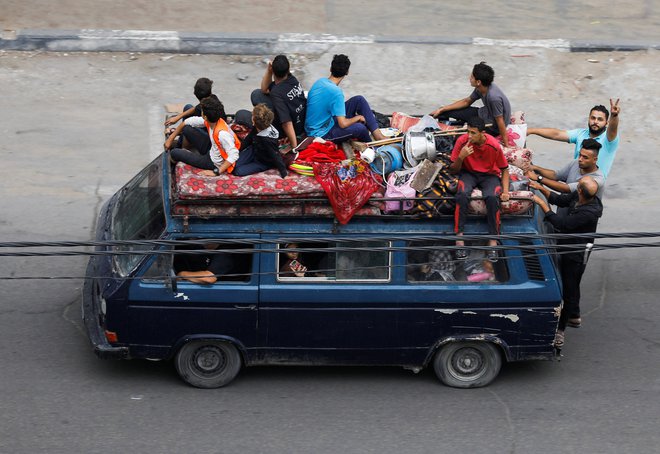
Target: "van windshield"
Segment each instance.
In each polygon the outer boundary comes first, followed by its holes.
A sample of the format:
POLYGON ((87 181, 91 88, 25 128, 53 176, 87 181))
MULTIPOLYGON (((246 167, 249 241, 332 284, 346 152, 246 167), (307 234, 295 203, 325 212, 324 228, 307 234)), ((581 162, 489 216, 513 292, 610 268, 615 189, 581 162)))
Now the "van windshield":
MULTIPOLYGON (((162 190, 162 158, 158 157, 121 189, 112 214, 112 221, 111 236, 112 240, 147 240, 159 238, 165 228, 165 221, 162 190)), ((117 271, 124 276, 131 272, 145 255, 116 255, 114 258, 117 271)), ((153 246, 119 246, 114 249, 120 251, 142 251, 153 248, 153 246)))

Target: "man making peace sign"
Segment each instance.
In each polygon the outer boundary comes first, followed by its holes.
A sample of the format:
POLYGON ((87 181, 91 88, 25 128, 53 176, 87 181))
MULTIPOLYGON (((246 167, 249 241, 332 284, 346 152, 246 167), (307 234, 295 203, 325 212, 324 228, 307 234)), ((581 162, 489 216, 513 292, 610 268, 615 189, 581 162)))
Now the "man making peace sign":
POLYGON ((578 158, 582 145, 583 140, 591 138, 600 143, 602 147, 599 153, 598 162, 599 168, 607 178, 613 163, 619 143, 618 129, 620 109, 618 97, 616 100, 610 99, 610 112, 605 106, 601 105, 594 106, 590 111, 588 119, 588 127, 586 128, 567 130, 562 130, 551 128, 528 128, 527 135, 534 134, 546 138, 575 144, 574 159, 578 158))

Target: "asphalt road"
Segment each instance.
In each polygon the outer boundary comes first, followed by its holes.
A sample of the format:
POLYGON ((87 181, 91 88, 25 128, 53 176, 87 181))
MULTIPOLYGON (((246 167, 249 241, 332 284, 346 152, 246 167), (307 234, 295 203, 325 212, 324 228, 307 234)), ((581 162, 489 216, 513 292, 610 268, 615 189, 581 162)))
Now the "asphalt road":
POLYGON ((199 7, 175 0, 161 0, 156 4, 147 0, 115 0, 111 2, 92 0, 3 0, 0 27, 4 30, 37 29, 71 29, 172 30, 185 32, 226 33, 307 33, 320 34, 431 37, 481 37, 497 39, 574 39, 615 42, 660 41, 660 7, 657 0, 626 0, 604 4, 598 1, 547 0, 542 2, 477 0, 462 2, 440 2, 432 0, 364 0, 357 4, 350 0, 308 0, 302 1, 280 0, 276 2, 264 0, 249 0, 229 5, 219 0, 208 0, 199 7))
MULTIPOLYGON (((81 280, 0 281, 0 453, 138 452, 267 453, 295 452, 646 453, 657 453, 660 379, 658 251, 647 249, 596 253, 589 264, 583 287, 584 328, 569 331, 562 361, 508 364, 491 387, 462 391, 442 386, 428 369, 417 375, 395 368, 257 368, 245 370, 228 388, 208 391, 193 389, 180 381, 170 363, 106 362, 95 358, 81 328, 79 301, 81 280)), ((152 159, 162 148, 163 103, 190 101, 194 79, 205 75, 216 81, 216 90, 230 111, 249 105, 249 92, 258 85, 264 68, 263 57, 115 54, 61 54, 0 52, 0 97, 3 101, 0 182, 0 237, 3 241, 89 240, 100 203, 152 159)), ((652 89, 660 83, 657 52, 572 54, 542 49, 479 48, 468 46, 375 46, 345 45, 325 53, 292 56, 294 70, 306 87, 327 73, 332 54, 346 52, 354 63, 343 87, 348 95, 363 93, 378 111, 424 112, 469 93, 467 77, 473 63, 485 59, 496 68, 496 82, 505 89, 516 110, 525 110, 529 125, 569 128, 584 125, 590 106, 620 96, 622 145, 608 184, 601 232, 656 231, 660 214, 657 191, 653 186, 659 167, 656 148, 652 89)), ((81 257, 63 258, 0 258, 0 276, 83 276, 85 262, 81 257)), ((570 159, 572 147, 532 138, 535 161, 554 168, 570 159)))

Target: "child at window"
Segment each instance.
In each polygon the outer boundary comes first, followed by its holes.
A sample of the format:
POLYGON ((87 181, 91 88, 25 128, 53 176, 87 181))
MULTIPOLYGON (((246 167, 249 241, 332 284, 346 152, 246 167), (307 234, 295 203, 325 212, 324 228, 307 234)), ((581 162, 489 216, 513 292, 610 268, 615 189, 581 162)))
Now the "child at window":
POLYGON ((296 243, 290 243, 285 245, 285 249, 289 250, 286 254, 286 260, 280 268, 280 277, 304 277, 307 270, 307 267, 302 264, 299 259, 299 252, 295 251, 290 251, 289 249, 295 249, 300 246, 296 243))

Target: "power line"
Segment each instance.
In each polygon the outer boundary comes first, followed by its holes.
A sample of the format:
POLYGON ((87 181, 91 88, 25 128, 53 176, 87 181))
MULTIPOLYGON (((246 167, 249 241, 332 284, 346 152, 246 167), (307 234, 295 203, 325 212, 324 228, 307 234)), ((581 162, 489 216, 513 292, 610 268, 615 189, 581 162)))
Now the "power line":
MULTIPOLYGON (((46 276, 0 276, 0 280, 78 280, 91 279, 95 280, 110 279, 133 280, 164 281, 169 280, 173 277, 169 274, 161 276, 46 276)), ((370 266, 359 266, 348 269, 319 269, 313 271, 318 272, 338 273, 366 271, 387 268, 392 269, 404 267, 414 267, 433 264, 433 262, 410 262, 406 264, 394 264, 370 266)), ((508 255, 500 256, 499 261, 506 263, 508 260, 559 256, 576 252, 574 248, 569 250, 555 250, 538 253, 521 253, 521 255, 508 255)), ((282 273, 277 271, 268 271, 264 272, 213 275, 218 278, 224 278, 258 276, 276 275, 282 273)), ((335 252, 334 248, 291 248, 267 252, 278 252, 283 253, 288 251, 335 252)), ((396 248, 400 250, 423 251, 437 250, 439 247, 426 247, 422 248, 396 248)), ((176 256, 180 253, 207 254, 212 251, 176 251, 176 256)), ((470 249, 481 250, 488 250, 502 246, 475 246, 470 249)), ((452 263, 456 266, 466 263, 466 261, 453 259, 443 263, 452 263)), ((605 246, 599 246, 595 245, 594 249, 606 250, 611 249, 619 249, 605 246)), ((485 257, 468 259, 468 261, 482 261, 485 257)), ((364 249, 341 249, 343 250, 364 252, 364 249)), ((369 281, 374 279, 352 279, 356 281, 369 281)), ((529 246, 529 249, 544 249, 534 246, 529 246)), ((172 254, 171 250, 163 253, 163 255, 172 254)), ((646 244, 638 244, 639 247, 646 247, 646 244)), ((459 247, 449 246, 454 250, 459 247)), ((517 250, 517 246, 509 249, 517 250)), ((247 252, 255 252, 251 248, 247 252)), ((149 255, 147 254, 130 254, 134 255, 149 255)), ((656 243, 655 247, 660 246, 656 243)), ((554 249, 549 247, 545 249, 554 249)))
POLYGON ((301 242, 345 242, 404 241, 443 240, 454 241, 458 239, 473 240, 517 240, 552 239, 556 240, 578 238, 612 239, 619 238, 649 238, 660 237, 660 232, 626 232, 624 233, 550 233, 540 234, 526 233, 491 235, 467 234, 461 237, 451 234, 444 233, 420 235, 396 234, 365 236, 341 236, 351 234, 341 234, 330 236, 316 236, 312 238, 308 236, 284 236, 277 238, 211 238, 183 239, 123 240, 91 241, 61 241, 39 242, 24 241, 18 242, 0 242, 0 248, 29 248, 52 247, 100 247, 146 245, 201 245, 210 243, 231 244, 263 244, 301 242))

